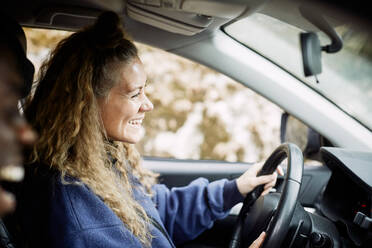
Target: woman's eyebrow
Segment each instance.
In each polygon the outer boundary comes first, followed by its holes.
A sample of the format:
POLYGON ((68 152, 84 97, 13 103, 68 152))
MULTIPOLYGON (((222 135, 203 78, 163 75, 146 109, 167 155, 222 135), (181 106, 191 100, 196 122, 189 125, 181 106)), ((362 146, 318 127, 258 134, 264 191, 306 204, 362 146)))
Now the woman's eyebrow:
POLYGON ((140 90, 145 86, 141 85, 142 86, 139 86, 127 89, 130 90, 127 92, 132 92, 138 90, 139 89, 140 90))
POLYGON ((128 91, 131 92, 136 90, 139 89, 141 90, 143 88, 147 85, 147 79, 146 82, 143 84, 136 84, 139 86, 134 85, 134 87, 128 86, 128 91))

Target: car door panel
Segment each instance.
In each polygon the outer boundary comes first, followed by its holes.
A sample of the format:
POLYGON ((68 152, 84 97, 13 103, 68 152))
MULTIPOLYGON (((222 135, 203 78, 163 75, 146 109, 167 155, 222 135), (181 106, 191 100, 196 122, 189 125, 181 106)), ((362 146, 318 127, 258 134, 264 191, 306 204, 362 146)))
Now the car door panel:
MULTIPOLYGON (((169 187, 176 187, 185 186, 193 180, 202 177, 206 178, 210 181, 226 178, 231 180, 236 178, 243 173, 253 165, 252 163, 243 163, 219 161, 197 160, 182 160, 174 159, 152 158, 144 158, 144 166, 149 169, 160 174, 159 183, 165 184, 169 187)), ((326 185, 331 175, 330 170, 325 166, 319 166, 305 165, 300 195, 300 201, 302 205, 309 207, 313 207, 316 200, 326 185)), ((279 191, 282 187, 283 177, 279 176, 276 187, 279 191)))
MULTIPOLYGON (((252 163, 235 163, 219 161, 164 159, 160 158, 147 158, 144 159, 144 166, 149 169, 160 174, 159 179, 159 183, 163 183, 169 187, 178 187, 187 185, 193 180, 199 177, 207 178, 210 181, 226 178, 231 180, 236 178, 243 173, 253 165, 252 163)), ((196 239, 177 247, 190 248, 227 247, 231 236, 231 231, 235 223, 236 217, 240 206, 236 206, 227 218, 216 221, 214 225, 211 229, 207 230, 196 239)), ((330 170, 325 166, 317 166, 305 165, 299 200, 304 207, 314 208, 315 204, 325 187, 331 175, 330 170)), ((279 192, 282 189, 284 180, 283 176, 279 176, 275 187, 279 192)))

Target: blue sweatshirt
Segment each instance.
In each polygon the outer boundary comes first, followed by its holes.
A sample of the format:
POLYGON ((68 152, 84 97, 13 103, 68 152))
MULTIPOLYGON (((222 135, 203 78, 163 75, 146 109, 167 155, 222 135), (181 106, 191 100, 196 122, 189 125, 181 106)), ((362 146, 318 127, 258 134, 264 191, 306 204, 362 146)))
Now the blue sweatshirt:
MULTIPOLYGON (((48 201, 45 207, 40 201, 30 206, 23 203, 23 223, 30 247, 40 247, 40 245, 57 248, 97 247, 104 248, 143 247, 138 239, 127 229, 125 225, 106 204, 85 185, 67 184, 62 184, 58 176, 53 180, 47 180, 50 188, 47 194, 48 201), (36 221, 33 212, 39 210, 39 216, 36 221), (34 221, 46 222, 35 225, 34 221), (39 227, 40 231, 31 230, 39 227), (47 241, 48 245, 42 244, 47 241), (37 237, 44 234, 44 237, 37 237)), ((174 247, 174 244, 179 244, 195 238, 205 230, 212 227, 214 220, 226 217, 230 208, 243 199, 236 186, 236 181, 220 180, 209 183, 206 179, 200 178, 191 182, 188 186, 169 189, 164 185, 158 184, 153 187, 154 194, 151 199, 139 190, 134 189, 134 197, 143 207, 149 216, 159 224, 160 228, 150 224, 149 229, 153 237, 152 242, 152 248, 174 247), (165 232, 160 232, 163 227, 165 232)), ((139 186, 139 182, 135 180, 134 185, 139 186)), ((38 184, 41 188, 46 185, 38 184)))

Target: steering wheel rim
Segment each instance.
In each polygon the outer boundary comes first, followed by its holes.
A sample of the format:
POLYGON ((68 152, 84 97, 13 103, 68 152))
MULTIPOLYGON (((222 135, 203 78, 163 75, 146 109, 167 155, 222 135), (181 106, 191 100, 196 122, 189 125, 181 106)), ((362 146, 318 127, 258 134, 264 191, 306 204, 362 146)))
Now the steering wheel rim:
MULTIPOLYGON (((288 231, 290 222, 294 212, 300 189, 303 171, 303 158, 302 151, 295 144, 289 143, 284 143, 277 148, 269 157, 264 164, 261 171, 257 175, 259 176, 273 173, 278 165, 286 158, 288 163, 287 171, 284 182, 284 187, 276 211, 266 229, 266 237, 261 248, 267 248, 280 247, 288 231)), ((261 185, 248 194, 245 199, 237 220, 237 224, 234 230, 233 237, 229 247, 240 247, 240 240, 237 243, 235 239, 240 239, 241 234, 245 216, 250 207, 261 194, 263 190, 263 186, 261 185)))

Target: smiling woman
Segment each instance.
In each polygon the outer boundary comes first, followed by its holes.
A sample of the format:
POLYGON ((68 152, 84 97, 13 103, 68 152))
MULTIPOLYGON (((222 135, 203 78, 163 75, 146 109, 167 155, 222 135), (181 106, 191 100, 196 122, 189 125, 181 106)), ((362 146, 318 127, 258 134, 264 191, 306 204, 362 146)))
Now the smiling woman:
MULTIPOLYGON (((60 42, 42 67, 35 93, 25 109, 25 114, 39 134, 39 139, 28 155, 29 163, 23 190, 19 197, 22 201, 18 210, 21 220, 21 225, 29 247, 147 247, 171 247, 192 239, 213 225, 214 221, 228 215, 230 209, 257 186, 264 184, 264 195, 275 185, 277 174, 256 177, 261 165, 254 166, 236 180, 221 179, 210 183, 205 178, 199 178, 187 186, 170 190, 164 185, 155 184, 155 174, 141 167, 140 157, 134 146, 142 137, 142 122, 146 112, 153 110, 153 106, 145 94, 146 75, 135 46, 126 36, 118 16, 112 12, 106 12, 100 16, 95 24, 71 35, 60 42), (30 192, 38 192, 37 199, 30 192)), ((257 247, 262 241, 263 236, 251 247, 257 247)))
MULTIPOLYGON (((125 38, 117 16, 111 13, 102 16, 96 24, 80 32, 75 33, 61 41, 52 53, 50 58, 41 68, 41 75, 34 96, 25 109, 25 115, 38 132, 40 137, 29 156, 29 162, 47 165, 57 171, 61 178, 62 183, 76 183, 77 179, 85 184, 110 207, 123 222, 127 223, 128 229, 143 243, 149 243, 149 237, 146 223, 150 221, 141 205, 133 199, 131 183, 128 178, 127 167, 131 164, 134 172, 143 185, 149 190, 154 181, 154 174, 139 167, 135 167, 138 163, 139 156, 135 149, 128 143, 115 142, 127 140, 134 142, 139 138, 134 134, 130 123, 140 110, 141 106, 132 96, 128 97, 132 90, 127 87, 139 82, 144 85, 145 79, 144 72, 140 73, 136 47, 132 42, 125 38), (118 176, 123 177, 120 183, 121 187, 117 187, 118 176), (114 159, 116 171, 111 169, 114 159), (74 178, 74 180, 67 180, 66 175, 74 178), (122 90, 126 90, 125 97, 122 96, 122 90)), ((53 225, 51 233, 61 235, 72 230, 61 224, 62 229, 53 225)), ((53 207, 54 201, 50 208, 57 212, 64 210, 53 207)), ((61 213, 62 218, 57 218, 62 222, 66 221, 61 213)), ((51 243, 57 241, 52 238, 51 243)))
POLYGON ((151 102, 147 97, 145 93, 145 89, 146 75, 141 61, 137 58, 133 58, 130 62, 125 65, 118 68, 119 72, 113 73, 119 75, 118 82, 111 90, 108 96, 103 98, 98 98, 98 102, 101 112, 101 117, 106 130, 106 134, 110 139, 134 144, 140 141, 143 136, 142 122, 145 117, 145 113, 152 110, 153 106, 151 102))

